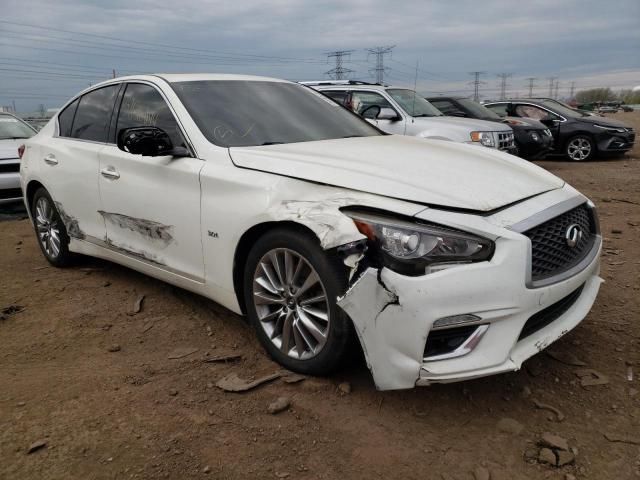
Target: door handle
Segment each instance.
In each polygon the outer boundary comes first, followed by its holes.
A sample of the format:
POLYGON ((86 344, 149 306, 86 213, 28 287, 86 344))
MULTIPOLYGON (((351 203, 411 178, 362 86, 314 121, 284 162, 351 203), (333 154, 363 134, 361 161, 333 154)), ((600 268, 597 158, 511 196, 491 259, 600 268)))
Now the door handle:
POLYGON ((120 174, 113 168, 115 167, 107 167, 103 169, 102 169, 100 173, 104 177, 109 179, 116 180, 120 178, 120 174))
POLYGON ((54 154, 49 154, 44 157, 44 162, 48 164, 49 165, 56 165, 59 163, 54 154))

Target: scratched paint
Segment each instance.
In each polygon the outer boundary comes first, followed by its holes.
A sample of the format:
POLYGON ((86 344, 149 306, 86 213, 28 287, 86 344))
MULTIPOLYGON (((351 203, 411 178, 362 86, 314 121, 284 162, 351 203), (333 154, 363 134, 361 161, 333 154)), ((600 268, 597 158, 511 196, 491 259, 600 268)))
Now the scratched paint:
POLYGON ((150 239, 159 241, 167 245, 174 241, 173 232, 173 226, 167 225, 146 219, 142 219, 116 213, 107 212, 100 210, 99 212, 106 221, 121 228, 141 235, 150 239))
POLYGON ((63 206, 60 202, 54 202, 57 210, 64 225, 67 232, 68 236, 72 238, 83 239, 85 238, 85 234, 80 228, 78 221, 75 217, 67 213, 63 206))

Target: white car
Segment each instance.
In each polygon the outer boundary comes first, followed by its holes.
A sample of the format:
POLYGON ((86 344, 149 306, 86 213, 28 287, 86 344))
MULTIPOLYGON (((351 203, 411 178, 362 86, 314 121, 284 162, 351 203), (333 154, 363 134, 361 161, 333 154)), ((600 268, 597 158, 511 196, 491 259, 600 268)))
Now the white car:
POLYGON ((574 328, 588 313, 600 288, 599 259, 601 240, 593 203, 563 181, 535 166, 499 151, 461 144, 385 134, 324 96, 299 84, 270 78, 214 74, 180 75, 127 76, 90 87, 71 100, 36 136, 27 141, 21 165, 21 184, 42 252, 52 265, 68 266, 74 252, 104 258, 205 296, 250 319, 262 344, 273 358, 289 369, 309 374, 325 374, 339 365, 354 333, 358 337, 378 389, 398 389, 483 376, 518 369, 524 361, 574 328))
POLYGON ((511 153, 516 153, 513 130, 507 125, 484 120, 446 116, 422 96, 409 89, 356 81, 320 81, 301 83, 321 92, 363 117, 376 126, 387 133, 433 139, 445 140, 484 146, 511 153))
POLYGON ((22 200, 22 196, 19 173, 20 165, 20 157, 19 147, 23 144, 25 140, 36 134, 36 130, 19 118, 7 112, 0 112, 0 205, 7 203, 14 202, 22 200))

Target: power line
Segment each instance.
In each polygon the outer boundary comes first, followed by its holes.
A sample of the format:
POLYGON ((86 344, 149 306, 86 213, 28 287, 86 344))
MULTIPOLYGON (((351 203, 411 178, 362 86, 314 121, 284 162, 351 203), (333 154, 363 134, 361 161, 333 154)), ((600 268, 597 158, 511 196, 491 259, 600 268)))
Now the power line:
POLYGON ((497 75, 500 80, 500 100, 504 100, 506 97, 507 79, 511 77, 513 75, 509 73, 501 73, 497 75))
POLYGON ((384 55, 390 53, 395 46, 382 46, 366 49, 370 54, 376 55, 376 64, 375 68, 370 71, 375 72, 376 83, 382 84, 384 81, 384 75, 385 71, 384 62, 384 55))
POLYGON ((343 67, 343 61, 344 57, 349 57, 354 50, 342 50, 338 51, 328 52, 326 54, 328 59, 335 58, 335 67, 332 69, 324 72, 332 78, 336 80, 343 80, 349 74, 354 73, 354 70, 347 68, 343 67))
POLYGON ((474 101, 478 102, 479 100, 479 88, 481 84, 487 83, 480 80, 481 75, 487 74, 485 73, 487 72, 476 71, 474 72, 469 72, 469 74, 474 76, 474 80, 472 82, 468 82, 474 87, 474 98, 473 96, 474 101))

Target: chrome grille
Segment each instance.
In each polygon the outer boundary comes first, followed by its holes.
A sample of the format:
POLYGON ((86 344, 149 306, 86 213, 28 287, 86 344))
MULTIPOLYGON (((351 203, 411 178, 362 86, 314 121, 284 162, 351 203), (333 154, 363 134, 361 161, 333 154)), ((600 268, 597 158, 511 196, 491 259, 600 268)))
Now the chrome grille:
POLYGON ((514 134, 511 132, 497 132, 498 144, 498 149, 503 150, 512 149, 514 146, 514 134))
POLYGON ((532 248, 531 273, 533 281, 545 279, 567 270, 579 263, 590 251, 596 237, 595 222, 592 209, 588 208, 586 204, 583 204, 522 233, 531 240, 532 248), (575 224, 583 231, 582 236, 573 247, 569 246, 566 236, 568 227, 575 224))

